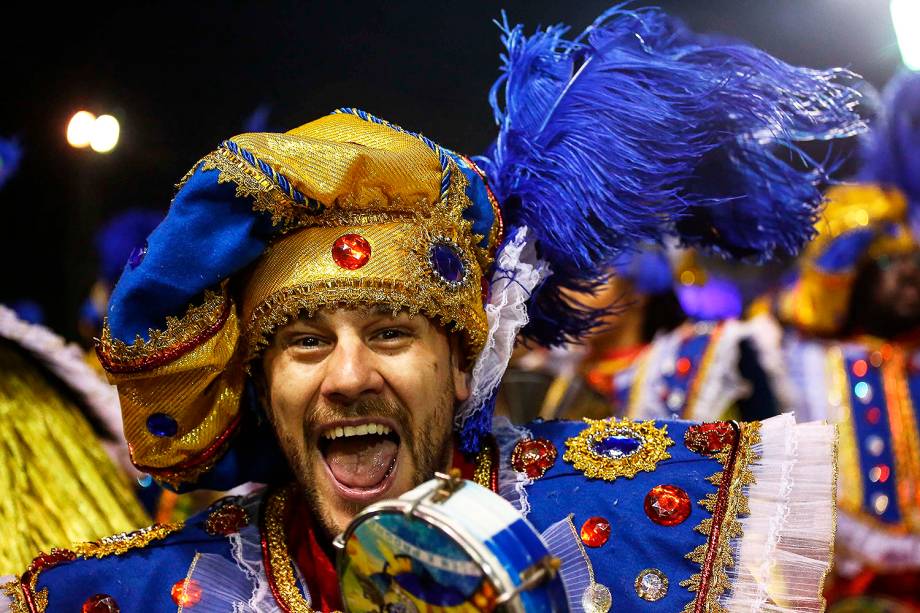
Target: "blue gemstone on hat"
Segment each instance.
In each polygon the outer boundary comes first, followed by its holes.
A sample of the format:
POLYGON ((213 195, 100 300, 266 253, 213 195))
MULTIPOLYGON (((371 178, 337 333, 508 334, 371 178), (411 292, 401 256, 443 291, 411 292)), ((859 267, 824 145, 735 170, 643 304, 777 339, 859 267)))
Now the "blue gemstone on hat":
POLYGON ((642 445, 642 440, 635 437, 622 435, 613 435, 602 439, 594 441, 592 445, 594 451, 600 455, 612 458, 620 458, 628 456, 636 452, 642 445))
POLYGON ((171 437, 175 436, 178 430, 178 424, 174 418, 164 413, 155 413, 150 415, 147 419, 146 425, 149 432, 155 436, 160 437, 171 437))
POLYGON ((146 240, 142 246, 133 248, 128 259, 128 264, 131 269, 133 269, 140 265, 147 253, 148 248, 146 240))
POLYGON ((433 269, 440 278, 449 283, 459 283, 463 280, 466 271, 462 260, 456 248, 452 244, 438 242, 434 244, 429 252, 430 262, 433 269))

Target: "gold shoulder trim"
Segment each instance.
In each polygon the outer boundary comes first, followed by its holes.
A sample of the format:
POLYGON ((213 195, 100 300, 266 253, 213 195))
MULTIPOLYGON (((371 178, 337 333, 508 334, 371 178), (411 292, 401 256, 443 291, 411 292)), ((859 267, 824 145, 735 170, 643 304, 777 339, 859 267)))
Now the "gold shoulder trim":
POLYGON ((11 599, 10 606, 11 613, 45 613, 48 605, 48 588, 35 591, 40 573, 61 564, 79 559, 101 558, 113 555, 121 555, 131 550, 145 547, 154 541, 161 540, 183 528, 184 524, 180 522, 164 524, 157 524, 137 531, 124 533, 104 538, 98 541, 77 544, 69 549, 52 549, 50 553, 42 553, 34 559, 27 570, 18 578, 3 585, 3 593, 11 599))

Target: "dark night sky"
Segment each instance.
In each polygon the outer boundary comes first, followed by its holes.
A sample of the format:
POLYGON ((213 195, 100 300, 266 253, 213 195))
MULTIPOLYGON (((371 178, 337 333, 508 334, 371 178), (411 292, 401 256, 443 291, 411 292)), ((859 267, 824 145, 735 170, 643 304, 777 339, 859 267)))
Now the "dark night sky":
MULTIPOLYGON (((62 11, 37 2, 34 13, 4 24, 5 81, 0 136, 18 135, 26 151, 20 172, 0 193, 4 218, 0 232, 0 255, 5 263, 0 303, 29 297, 43 304, 51 326, 73 337, 77 308, 91 285, 96 264, 91 235, 99 223, 126 206, 166 208, 176 181, 202 156, 223 139, 243 131, 244 120, 261 104, 271 105, 270 126, 285 131, 341 106, 356 106, 427 135, 459 151, 477 153, 491 140, 494 130, 485 94, 497 73, 499 46, 497 30, 491 21, 505 7, 511 20, 532 26, 563 21, 581 29, 612 3, 603 1, 513 0, 498 2, 412 0, 398 3, 320 2, 134 2, 106 8, 99 2, 62 11), (119 148, 107 156, 70 148, 63 139, 67 120, 79 108, 116 115, 123 125, 119 148)), ((823 67, 846 65, 880 87, 894 74, 900 60, 885 0, 686 0, 657 3, 699 31, 719 32, 747 40, 792 63, 823 67)))

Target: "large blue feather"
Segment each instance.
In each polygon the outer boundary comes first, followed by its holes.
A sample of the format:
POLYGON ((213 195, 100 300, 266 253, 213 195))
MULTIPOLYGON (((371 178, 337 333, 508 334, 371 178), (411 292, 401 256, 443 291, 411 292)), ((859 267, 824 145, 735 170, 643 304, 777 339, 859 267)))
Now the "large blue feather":
POLYGON ((660 242, 666 235, 725 254, 758 260, 794 251, 811 236, 812 222, 820 200, 819 184, 825 173, 818 163, 799 155, 805 170, 795 168, 774 145, 796 153, 794 140, 848 136, 862 127, 854 109, 857 93, 840 81, 849 74, 842 71, 818 71, 792 67, 756 49, 737 43, 696 36, 657 9, 627 10, 615 6, 573 41, 564 38, 568 28, 556 25, 526 37, 522 27, 500 23, 504 46, 502 74, 489 95, 500 133, 481 161, 501 202, 508 226, 527 225, 537 237, 540 253, 555 273, 533 293, 525 335, 546 345, 579 338, 595 324, 597 313, 573 301, 571 292, 588 291, 604 278, 617 256, 641 243, 660 242))

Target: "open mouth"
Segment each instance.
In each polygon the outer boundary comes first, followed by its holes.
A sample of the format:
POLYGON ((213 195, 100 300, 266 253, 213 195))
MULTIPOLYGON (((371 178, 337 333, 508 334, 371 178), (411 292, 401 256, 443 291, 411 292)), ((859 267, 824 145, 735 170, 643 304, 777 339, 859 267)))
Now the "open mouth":
POLYGON ((385 491, 391 483, 397 464, 400 438, 391 425, 376 421, 365 421, 361 423, 345 423, 328 425, 321 433, 318 446, 334 483, 343 497, 358 500, 366 500, 374 497, 385 491))

